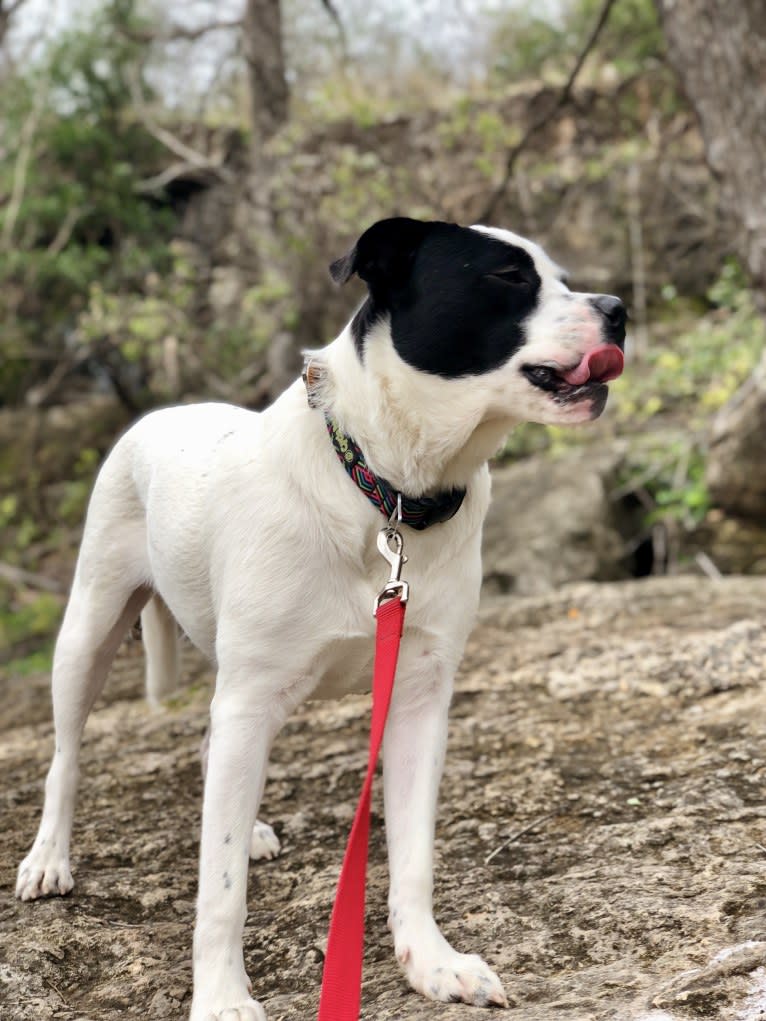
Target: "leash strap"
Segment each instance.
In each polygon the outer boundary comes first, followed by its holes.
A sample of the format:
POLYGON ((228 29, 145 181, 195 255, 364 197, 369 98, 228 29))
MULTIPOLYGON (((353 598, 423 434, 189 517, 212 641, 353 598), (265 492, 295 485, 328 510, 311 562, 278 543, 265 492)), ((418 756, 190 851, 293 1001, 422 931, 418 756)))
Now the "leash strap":
POLYGON ((348 841, 339 879, 330 923, 318 1017, 318 1021, 355 1021, 359 1020, 364 939, 365 895, 371 792, 373 779, 391 699, 405 612, 405 600, 398 595, 379 606, 376 613, 377 622, 369 753, 367 771, 348 841))

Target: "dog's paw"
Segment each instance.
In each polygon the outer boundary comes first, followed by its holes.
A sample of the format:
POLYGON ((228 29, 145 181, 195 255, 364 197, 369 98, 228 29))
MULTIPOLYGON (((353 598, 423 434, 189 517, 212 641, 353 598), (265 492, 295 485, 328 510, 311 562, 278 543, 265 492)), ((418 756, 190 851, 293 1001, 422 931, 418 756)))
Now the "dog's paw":
POLYGON ((250 998, 235 1006, 225 1007, 218 1009, 200 1009, 193 1007, 190 1017, 190 1021, 267 1021, 267 1016, 262 1006, 255 1000, 250 998))
POLYGON ((280 842, 270 825, 257 819, 251 835, 249 855, 252 860, 272 859, 276 858, 280 850, 280 842))
POLYGON ((430 999, 445 1002, 459 1002, 484 1007, 508 1007, 508 1001, 498 977, 478 955, 461 954, 454 950, 440 934, 431 919, 416 928, 409 926, 409 932, 405 932, 403 925, 399 930, 396 940, 396 956, 413 988, 430 999))
POLYGON ((68 858, 55 853, 55 845, 35 845, 19 867, 15 893, 20 900, 27 901, 47 896, 66 895, 73 889, 74 884, 68 858))
POLYGON ((404 965, 411 986, 432 1000, 447 1002, 461 1002, 482 1007, 508 1007, 508 1002, 499 979, 478 955, 465 955, 455 953, 449 960, 425 962, 410 968, 404 965))

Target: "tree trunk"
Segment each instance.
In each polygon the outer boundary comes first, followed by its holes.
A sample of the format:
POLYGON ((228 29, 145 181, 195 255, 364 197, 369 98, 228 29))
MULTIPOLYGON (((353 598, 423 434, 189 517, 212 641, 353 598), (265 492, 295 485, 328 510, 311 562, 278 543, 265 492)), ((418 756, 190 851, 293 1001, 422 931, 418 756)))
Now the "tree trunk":
POLYGON ((280 0, 247 0, 245 14, 243 38, 245 58, 247 63, 253 137, 253 157, 256 170, 261 163, 263 146, 287 120, 289 95, 285 69, 280 0))
MULTIPOLYGON (((751 279, 757 306, 766 315, 766 0, 655 0, 662 20, 670 58, 700 122, 708 164, 720 183, 722 205, 732 227, 733 245, 751 279)), ((766 522, 766 353, 754 374, 717 416, 712 432, 707 474, 709 490, 717 504, 732 514, 766 522)))
MULTIPOLYGON (((2 47, 6 36, 10 31, 14 17, 22 6, 28 0, 0 0, 0 47, 2 47)), ((10 56, 6 54, 6 59, 10 61, 10 56)))
POLYGON ((705 143, 708 163, 721 184, 722 201, 735 229, 735 245, 744 266, 751 277, 759 306, 766 314, 766 2, 762 0, 656 0, 665 33, 669 57, 698 116, 705 143))

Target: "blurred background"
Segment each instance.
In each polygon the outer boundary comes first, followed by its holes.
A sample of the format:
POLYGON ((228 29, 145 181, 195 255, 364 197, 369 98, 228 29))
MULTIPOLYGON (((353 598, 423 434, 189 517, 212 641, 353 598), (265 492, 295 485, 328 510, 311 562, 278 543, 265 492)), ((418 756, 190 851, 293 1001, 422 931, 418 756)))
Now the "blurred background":
POLYGON ((487 595, 542 593, 577 579, 615 580, 661 574, 766 573, 766 364, 762 359, 766 294, 766 9, 760 0, 550 0, 532 5, 502 0, 377 0, 257 0, 158 4, 124 0, 0 0, 0 676, 47 670, 95 470, 118 432, 147 409, 178 401, 216 399, 262 409, 297 375, 303 348, 320 346, 336 336, 362 293, 333 288, 326 269, 373 220, 395 214, 502 225, 541 241, 570 272, 572 288, 620 294, 630 309, 629 362, 601 422, 582 431, 525 426, 511 436, 495 467, 495 503, 487 528, 487 595))

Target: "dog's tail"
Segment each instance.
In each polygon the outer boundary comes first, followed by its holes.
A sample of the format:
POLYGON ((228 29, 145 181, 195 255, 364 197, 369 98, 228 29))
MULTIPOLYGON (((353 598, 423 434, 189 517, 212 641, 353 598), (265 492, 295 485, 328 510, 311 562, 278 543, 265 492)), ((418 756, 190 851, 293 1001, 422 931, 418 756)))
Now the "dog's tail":
POLYGON ((180 668, 179 629, 173 616, 165 603, 158 594, 154 593, 141 614, 141 627, 146 665, 146 694, 150 705, 156 705, 166 696, 178 687, 180 676, 180 668))

